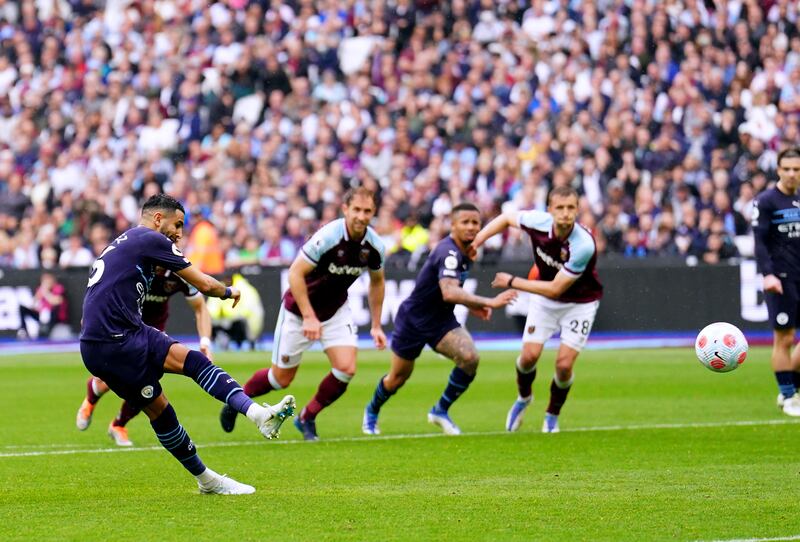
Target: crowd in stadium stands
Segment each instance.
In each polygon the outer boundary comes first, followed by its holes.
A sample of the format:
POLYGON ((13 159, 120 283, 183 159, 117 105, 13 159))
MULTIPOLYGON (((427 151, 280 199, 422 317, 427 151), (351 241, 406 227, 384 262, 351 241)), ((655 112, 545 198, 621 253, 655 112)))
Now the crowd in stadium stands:
MULTIPOLYGON (((251 264, 284 265, 292 261, 304 239, 338 214, 343 190, 361 184, 381 192, 375 228, 387 244, 390 265, 413 267, 442 234, 450 207, 463 199, 477 203, 487 220, 505 208, 544 208, 551 187, 571 183, 581 192, 581 222, 593 230, 600 252, 632 258, 671 255, 713 263, 753 252, 747 241, 753 197, 775 178, 776 151, 800 140, 800 38, 797 1, 777 0, 525 0, 229 0, 209 3, 198 0, 0 0, 0 266, 47 269, 88 265, 115 235, 137 223, 140 202, 160 190, 178 197, 187 207, 187 251, 209 273, 251 264)), ((484 247, 494 257, 530 260, 530 248, 514 231, 484 247)))

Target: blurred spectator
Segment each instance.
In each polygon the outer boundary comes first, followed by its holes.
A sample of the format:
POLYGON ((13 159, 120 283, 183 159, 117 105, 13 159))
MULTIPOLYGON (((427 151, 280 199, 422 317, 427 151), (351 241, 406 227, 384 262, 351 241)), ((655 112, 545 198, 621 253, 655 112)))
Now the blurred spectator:
POLYGON ((40 283, 33 296, 33 305, 29 307, 20 305, 20 315, 21 327, 18 334, 21 338, 27 338, 36 339, 41 337, 48 338, 56 324, 66 324, 68 320, 68 310, 64 286, 58 282, 55 276, 49 272, 43 272, 40 278, 40 283))
POLYGON ((218 232, 214 225, 205 218, 200 208, 193 208, 191 214, 191 230, 187 242, 186 254, 189 260, 202 271, 209 274, 219 274, 224 272, 224 253, 221 248, 218 232))
MULTIPOLYGON (((710 232, 698 229, 703 209, 721 217, 727 232, 748 236, 752 200, 775 175, 775 152, 800 140, 800 49, 795 2, 461 2, 380 2, 365 7, 345 0, 322 2, 157 2, 153 5, 125 2, 98 9, 95 2, 0 2, 0 210, 0 265, 27 268, 52 265, 66 239, 73 234, 96 254, 105 241, 137 222, 139 204, 152 193, 165 190, 205 217, 187 217, 188 255, 212 273, 253 261, 253 244, 259 243, 258 259, 281 263, 287 240, 297 249, 304 238, 337 215, 342 193, 353 184, 377 187, 381 195, 376 224, 387 241, 395 237, 389 225, 414 213, 423 230, 461 199, 475 202, 487 218, 504 206, 544 209, 546 193, 555 185, 570 184, 580 191, 582 220, 595 225, 601 252, 626 252, 653 257, 667 253, 702 256, 710 232), (274 218, 281 240, 276 244, 264 238, 263 221, 274 218)), ((501 237, 493 241, 495 255, 519 258, 525 251, 501 237)), ((409 238, 418 249, 431 240, 417 232, 409 238)))
POLYGON ((66 247, 62 252, 59 258, 59 265, 61 268, 78 267, 90 267, 96 258, 88 248, 84 246, 81 236, 77 234, 73 234, 68 238, 66 247))

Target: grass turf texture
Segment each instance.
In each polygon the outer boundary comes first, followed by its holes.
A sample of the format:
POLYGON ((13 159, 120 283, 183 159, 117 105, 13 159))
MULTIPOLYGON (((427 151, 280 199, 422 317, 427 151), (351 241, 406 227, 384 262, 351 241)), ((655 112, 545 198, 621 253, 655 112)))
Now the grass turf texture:
MULTIPOLYGON (((359 373, 344 396, 317 419, 322 442, 304 443, 289 422, 284 426, 280 442, 266 442, 243 416, 232 434, 223 434, 218 425, 219 404, 186 378, 169 374, 161 382, 207 466, 258 488, 254 496, 228 497, 198 495, 193 479, 158 444, 143 414, 128 425, 135 449, 114 448, 105 432, 121 401, 110 394, 101 400, 89 430, 79 433, 73 419, 83 394, 86 374, 77 354, 0 357, 0 540, 707 540, 800 535, 800 465, 796 452, 800 439, 800 426, 778 412, 767 349, 753 349, 745 366, 730 374, 715 374, 700 366, 690 349, 586 351, 577 364, 576 382, 561 417, 561 435, 539 434, 553 368, 553 351, 545 352, 534 388, 536 398, 519 433, 503 434, 505 415, 515 396, 513 353, 484 352, 477 380, 450 412, 467 435, 446 438, 424 418, 444 387, 452 363, 426 351, 407 386, 385 406, 379 422, 384 436, 376 439, 360 435, 361 414, 388 362, 387 353, 361 352, 359 373)), ((308 354, 291 390, 303 406, 329 367, 320 353, 308 354)), ((219 353, 216 360, 242 383, 267 360, 266 353, 219 353)), ((265 398, 273 403, 282 396, 275 392, 265 398)))

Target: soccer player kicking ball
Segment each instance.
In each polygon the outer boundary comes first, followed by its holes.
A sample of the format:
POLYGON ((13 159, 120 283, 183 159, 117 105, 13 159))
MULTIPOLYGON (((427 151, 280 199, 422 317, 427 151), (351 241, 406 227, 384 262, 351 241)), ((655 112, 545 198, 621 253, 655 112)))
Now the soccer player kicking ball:
MULTIPOLYGON (((384 296, 384 245, 369 223, 376 211, 375 194, 362 187, 344 193, 342 209, 344 217, 330 222, 313 235, 305 244, 289 269, 289 289, 285 294, 276 325, 271 368, 257 371, 245 385, 244 392, 252 398, 274 390, 286 388, 294 379, 304 352, 319 340, 331 364, 331 372, 322 380, 315 395, 294 421, 305 440, 317 441, 316 417, 325 408, 342 396, 356 371, 357 331, 347 302, 349 286, 368 268, 370 280, 368 295, 372 324, 370 332, 376 347, 382 350, 386 345, 386 338, 381 327, 381 315, 384 296)), ((234 428, 238 410, 227 404, 219 415, 223 430, 230 433, 234 428)))
MULTIPOLYGON (((204 297, 196 288, 188 284, 176 274, 162 267, 158 267, 142 307, 142 322, 163 332, 169 315, 169 299, 173 294, 182 293, 194 313, 200 341, 200 352, 212 361, 210 334, 211 336, 211 320, 204 297)), ((110 388, 100 379, 92 375, 87 382, 87 393, 77 413, 76 420, 77 429, 85 431, 91 423, 93 412, 99 400, 110 388)), ((124 400, 117 416, 108 427, 108 434, 118 446, 134 446, 127 433, 127 423, 141 411, 124 400)))
POLYGON ((84 300, 80 346, 83 362, 90 373, 104 381, 112 391, 147 415, 159 441, 196 479, 201 492, 230 495, 254 493, 255 489, 208 469, 199 458, 194 444, 179 422, 173 408, 162 391, 160 380, 165 372, 181 374, 191 377, 209 394, 243 413, 256 424, 265 438, 275 438, 282 423, 294 410, 294 398, 288 395, 275 407, 257 405, 246 396, 237 382, 200 352, 191 351, 161 331, 143 324, 141 314, 145 298, 153 280, 157 265, 175 273, 206 295, 239 302, 240 292, 195 269, 173 242, 182 237, 185 212, 181 204, 172 197, 161 194, 149 198, 143 207, 140 225, 127 231, 115 239, 99 256, 92 267, 84 300))
POLYGON ((774 333, 771 363, 779 389, 777 404, 786 415, 800 417, 800 395, 797 390, 800 385, 800 345, 795 345, 797 320, 800 315, 800 196, 797 191, 800 186, 800 148, 790 148, 782 151, 778 156, 778 181, 775 186, 762 192, 756 199, 752 217, 757 265, 763 277, 763 286, 769 317, 774 333))
POLYGON ((495 218, 480 231, 472 245, 475 251, 488 239, 511 226, 522 228, 531 238, 536 266, 539 271, 540 280, 531 280, 498 272, 491 285, 498 288, 514 288, 532 293, 524 331, 522 351, 517 360, 517 382, 519 396, 507 415, 506 426, 507 431, 518 431, 524 412, 533 400, 532 385, 536 375, 536 366, 546 341, 560 328, 561 344, 557 355, 555 373, 550 388, 550 398, 542 429, 546 433, 559 432, 558 417, 573 382, 573 367, 588 338, 602 295, 602 288, 595 268, 596 258, 596 247, 591 233, 576 222, 578 210, 578 194, 571 187, 556 187, 550 193, 548 199, 548 212, 534 211, 506 212, 495 218))
POLYGON ((428 413, 428 421, 441 427, 446 435, 457 435, 462 432, 449 416, 449 408, 467 389, 475 377, 479 360, 478 352, 470 335, 455 319, 454 310, 456 304, 466 305, 472 314, 487 321, 491 316, 492 309, 504 307, 516 298, 516 292, 509 290, 491 298, 474 295, 462 289, 472 263, 466 254, 481 225, 479 209, 471 203, 461 203, 453 208, 451 215, 451 234, 440 242, 427 259, 416 279, 415 287, 411 294, 401 305, 397 314, 391 344, 393 354, 389 373, 380 379, 373 396, 364 413, 362 429, 365 434, 379 435, 378 416, 381 408, 405 383, 412 373, 415 361, 427 343, 437 352, 454 361, 456 366, 451 372, 448 383, 441 397, 428 413))

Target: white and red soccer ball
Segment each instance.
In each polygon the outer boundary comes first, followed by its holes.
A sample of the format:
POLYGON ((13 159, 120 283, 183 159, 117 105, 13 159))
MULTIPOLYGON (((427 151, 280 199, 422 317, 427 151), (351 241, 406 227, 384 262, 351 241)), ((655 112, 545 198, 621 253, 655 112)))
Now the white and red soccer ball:
POLYGON ((724 322, 717 322, 708 325, 700 331, 695 342, 695 351, 700 362, 709 369, 716 372, 728 372, 734 370, 745 361, 748 351, 748 343, 742 332, 734 325, 724 322))

